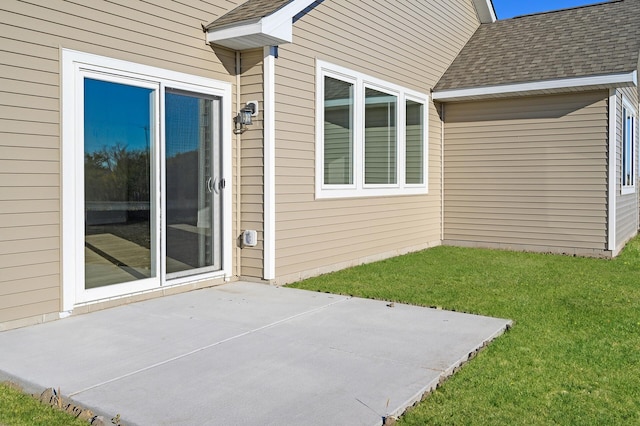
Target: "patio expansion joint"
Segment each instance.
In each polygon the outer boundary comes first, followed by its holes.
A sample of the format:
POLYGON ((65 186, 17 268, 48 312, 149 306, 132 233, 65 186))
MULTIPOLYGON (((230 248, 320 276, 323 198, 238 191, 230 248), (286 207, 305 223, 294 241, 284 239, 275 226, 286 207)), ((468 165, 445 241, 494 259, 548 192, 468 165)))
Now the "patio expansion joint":
POLYGON ((349 296, 346 296, 339 300, 293 315, 230 337, 198 348, 190 351, 150 365, 118 376, 84 388, 80 390, 67 394, 70 398, 91 390, 153 369, 190 356, 208 349, 228 343, 241 338, 279 325, 293 320, 297 318, 313 314, 320 311, 327 309, 335 305, 353 299, 349 296))

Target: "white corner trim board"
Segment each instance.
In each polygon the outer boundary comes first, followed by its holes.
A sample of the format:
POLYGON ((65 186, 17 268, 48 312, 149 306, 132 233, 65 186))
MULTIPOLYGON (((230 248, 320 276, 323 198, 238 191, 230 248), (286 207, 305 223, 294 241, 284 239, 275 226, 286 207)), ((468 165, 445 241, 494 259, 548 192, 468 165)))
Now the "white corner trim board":
MULTIPOLYGON (((608 178, 609 182, 608 193, 608 249, 613 252, 616 250, 616 206, 617 194, 616 190, 617 184, 617 175, 616 171, 617 167, 616 160, 609 162, 608 178), (611 166, 613 162, 613 167, 611 166)), ((617 146, 617 101, 617 89, 611 89, 609 99, 609 145, 608 159, 615 159, 617 154, 616 150, 617 146)))
POLYGON ((275 267, 275 228, 276 224, 275 217, 275 194, 276 190, 275 181, 275 80, 275 47, 264 47, 264 54, 264 155, 264 229, 263 278, 268 281, 276 278, 275 267))

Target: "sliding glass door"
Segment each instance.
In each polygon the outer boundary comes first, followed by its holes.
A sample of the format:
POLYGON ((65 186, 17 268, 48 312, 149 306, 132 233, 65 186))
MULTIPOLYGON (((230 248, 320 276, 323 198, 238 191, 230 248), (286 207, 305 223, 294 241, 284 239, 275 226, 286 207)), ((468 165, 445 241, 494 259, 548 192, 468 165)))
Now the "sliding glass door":
POLYGON ((159 276, 157 258, 153 254, 157 249, 157 227, 156 194, 152 190, 153 174, 156 168, 153 159, 156 150, 150 142, 154 139, 155 103, 156 89, 136 86, 116 82, 85 78, 84 83, 84 205, 85 232, 84 241, 85 265, 85 288, 88 289, 159 276))
POLYGON ((84 254, 84 290, 94 292, 99 298, 157 287, 174 278, 222 270, 222 192, 224 188, 221 159, 221 98, 172 88, 159 84, 118 77, 110 77, 88 74, 83 78, 84 254))

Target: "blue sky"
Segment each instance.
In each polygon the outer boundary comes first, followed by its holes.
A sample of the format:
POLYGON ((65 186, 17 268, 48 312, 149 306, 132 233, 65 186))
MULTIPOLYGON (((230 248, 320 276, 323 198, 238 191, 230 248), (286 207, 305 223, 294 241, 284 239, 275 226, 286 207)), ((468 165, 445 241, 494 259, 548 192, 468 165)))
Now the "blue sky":
POLYGON ((146 149, 148 145, 148 132, 152 125, 151 120, 151 89, 150 89, 85 78, 85 99, 84 120, 85 152, 91 153, 120 144, 131 149, 146 149))
POLYGON ((493 0, 494 8, 499 19, 506 19, 516 16, 561 9, 574 7, 603 2, 605 0, 493 0))
MULTIPOLYGON (((92 153, 118 144, 131 150, 148 150, 151 136, 150 131, 153 127, 151 112, 153 108, 152 89, 145 88, 86 78, 84 97, 85 101, 84 120, 85 152, 92 153)), ((165 106, 166 156, 170 156, 197 149, 199 138, 199 98, 171 93, 167 93, 165 106)))

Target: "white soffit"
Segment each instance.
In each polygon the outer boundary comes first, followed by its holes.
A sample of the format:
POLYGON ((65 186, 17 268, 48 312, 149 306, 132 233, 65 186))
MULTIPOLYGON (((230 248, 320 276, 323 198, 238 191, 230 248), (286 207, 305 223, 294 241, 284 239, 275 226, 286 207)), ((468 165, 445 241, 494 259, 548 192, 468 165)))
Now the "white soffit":
POLYGON ((208 43, 215 44, 235 50, 243 50, 290 43, 293 41, 293 17, 313 4, 316 0, 294 0, 273 13, 257 20, 244 21, 219 27, 207 29, 206 39, 208 43))
POLYGON ((489 23, 494 23, 497 19, 493 5, 492 0, 473 0, 473 3, 476 9, 480 22, 484 24, 489 23))
POLYGON ((432 93, 432 99, 441 102, 454 101, 478 100, 514 96, 560 93, 570 91, 605 89, 632 85, 638 86, 637 71, 625 73, 562 79, 492 86, 473 88, 456 89, 436 91, 432 93))

